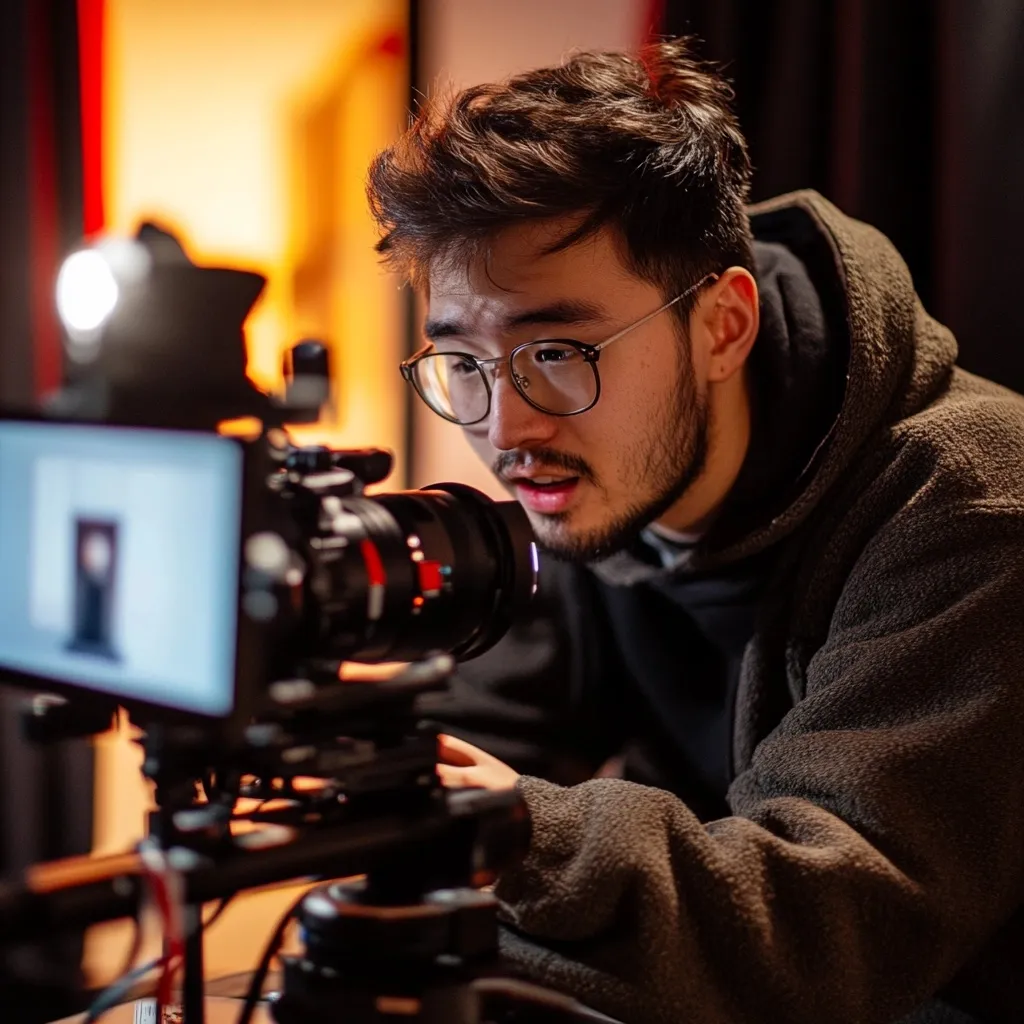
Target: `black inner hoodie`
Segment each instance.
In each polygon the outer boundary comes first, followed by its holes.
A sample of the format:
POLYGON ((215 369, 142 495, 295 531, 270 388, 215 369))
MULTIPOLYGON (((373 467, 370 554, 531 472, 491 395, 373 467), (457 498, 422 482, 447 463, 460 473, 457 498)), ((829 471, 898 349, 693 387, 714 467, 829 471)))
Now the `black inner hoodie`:
MULTIPOLYGON (((602 632, 608 644, 601 659, 609 707, 621 716, 625 778, 676 792, 702 821, 728 815, 725 794, 730 780, 732 707, 744 650, 753 633, 757 607, 776 555, 774 548, 723 568, 701 573, 685 569, 687 549, 647 530, 628 553, 635 566, 649 566, 629 585, 616 585, 596 573, 594 598, 607 628, 602 632)), ((773 242, 756 242, 755 255, 761 307, 761 329, 748 361, 752 403, 752 438, 740 475, 703 543, 726 544, 764 523, 788 505, 814 464, 841 406, 848 362, 848 340, 843 320, 830 315, 804 263, 786 246, 773 242)))

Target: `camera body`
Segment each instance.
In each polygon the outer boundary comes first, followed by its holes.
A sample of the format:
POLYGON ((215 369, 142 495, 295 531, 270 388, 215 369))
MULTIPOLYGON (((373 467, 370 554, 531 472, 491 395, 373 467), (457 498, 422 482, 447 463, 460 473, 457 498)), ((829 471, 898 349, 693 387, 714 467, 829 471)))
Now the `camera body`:
POLYGON ((133 243, 105 243, 71 256, 60 276, 58 302, 68 330, 68 383, 49 403, 45 413, 0 416, 0 564, 5 582, 0 591, 13 613, 0 628, 0 667, 10 682, 88 697, 106 693, 143 721, 189 717, 239 725, 296 696, 335 682, 340 662, 413 661, 443 651, 459 660, 486 651, 504 632, 536 588, 536 553, 527 519, 516 502, 494 502, 462 484, 367 497, 364 490, 389 475, 392 459, 384 450, 342 451, 290 445, 285 425, 315 421, 330 389, 327 350, 315 341, 300 342, 286 355, 286 392, 275 397, 257 391, 245 376, 243 323, 264 282, 256 273, 194 266, 171 234, 144 224, 133 243), (241 418, 254 426, 230 437, 218 432, 222 422, 241 418))

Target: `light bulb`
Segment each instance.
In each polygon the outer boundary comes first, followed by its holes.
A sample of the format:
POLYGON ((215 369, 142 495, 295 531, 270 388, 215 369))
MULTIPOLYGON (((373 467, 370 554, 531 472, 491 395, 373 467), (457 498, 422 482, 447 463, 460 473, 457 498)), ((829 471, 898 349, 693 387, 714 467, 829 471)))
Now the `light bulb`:
POLYGON ((67 257, 57 277, 56 294, 58 312, 71 338, 76 340, 91 341, 98 330, 110 316, 118 302, 119 288, 110 265, 100 253, 94 250, 81 250, 67 257))

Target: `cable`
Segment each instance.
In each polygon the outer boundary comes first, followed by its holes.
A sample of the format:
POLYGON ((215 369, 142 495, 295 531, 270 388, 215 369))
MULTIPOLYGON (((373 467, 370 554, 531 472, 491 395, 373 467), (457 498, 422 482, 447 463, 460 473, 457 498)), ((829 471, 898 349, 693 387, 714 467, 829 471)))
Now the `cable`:
POLYGON ((204 931, 212 926, 220 917, 237 894, 234 893, 221 899, 215 910, 209 918, 202 922, 202 928, 204 931))
MULTIPOLYGON (((158 968, 166 968, 170 957, 165 955, 154 959, 136 968, 129 969, 141 944, 141 930, 137 924, 136 939, 133 943, 132 954, 119 978, 100 993, 90 1006, 86 1016, 80 1024, 94 1024, 101 1016, 120 1003, 127 1000, 134 985, 149 973, 158 968)), ((202 925, 204 931, 212 925, 223 913, 236 894, 233 894, 221 900, 213 913, 202 925)))
POLYGON ((165 946, 165 953, 161 960, 162 970, 157 989, 158 1008, 168 1005, 172 999, 174 974, 183 962, 185 951, 182 899, 185 886, 180 875, 171 866, 166 852, 151 840, 145 840, 137 846, 141 863, 146 877, 153 902, 160 915, 165 946))
POLYGON ((132 970, 111 984, 98 995, 89 1008, 82 1024, 94 1024, 104 1014, 120 1003, 124 1002, 129 998, 132 987, 151 971, 163 965, 165 957, 158 957, 132 970))
POLYGON ((265 947, 259 964, 252 977, 237 1024, 251 1024, 251 1019, 262 992, 262 988, 274 957, 282 943, 285 931, 308 893, 304 891, 289 907, 280 919, 265 947))
MULTIPOLYGON (((136 920, 136 929, 131 951, 121 975, 98 995, 90 1006, 86 1016, 80 1024, 93 1024, 101 1016, 120 1003, 127 1001, 134 985, 149 973, 158 968, 164 968, 161 980, 165 976, 170 977, 174 974, 168 970, 172 956, 165 954, 135 968, 131 967, 141 945, 141 926, 136 920)), ((237 894, 232 894, 220 900, 212 915, 201 924, 204 931, 217 921, 237 894)))
POLYGON ((184 945, 180 932, 174 925, 173 906, 166 877, 157 873, 151 873, 150 878, 156 904, 161 914, 166 953, 162 958, 162 970, 157 989, 157 1001, 160 1008, 168 1005, 171 997, 174 971, 183 959, 184 945))
POLYGON ((132 971, 143 945, 143 933, 140 909, 133 921, 134 927, 132 942, 121 969, 114 975, 117 980, 132 971))
POLYGON ((131 943, 120 970, 115 973, 114 978, 119 979, 131 972, 140 954, 143 944, 143 928, 142 919, 144 910, 141 900, 133 920, 134 929, 131 943))
MULTIPOLYGON (((115 980, 98 994, 89 1008, 82 1024, 91 1024, 119 1003, 127 1000, 134 985, 154 969, 163 968, 162 983, 170 958, 169 952, 137 967, 132 967, 142 947, 142 910, 140 905, 139 916, 135 917, 133 939, 123 967, 115 980)), ((148 870, 146 876, 149 887, 149 895, 160 915, 162 928, 167 928, 169 912, 167 888, 164 880, 148 870)))

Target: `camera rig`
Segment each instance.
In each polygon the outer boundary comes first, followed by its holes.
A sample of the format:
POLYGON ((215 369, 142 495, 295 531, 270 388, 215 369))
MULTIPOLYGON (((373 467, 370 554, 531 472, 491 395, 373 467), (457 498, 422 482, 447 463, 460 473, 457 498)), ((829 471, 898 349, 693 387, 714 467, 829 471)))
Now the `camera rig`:
MULTIPOLYGON (((106 919, 138 915, 140 902, 153 884, 178 894, 165 956, 180 958, 184 976, 182 996, 186 1021, 203 1020, 201 907, 210 900, 227 900, 244 889, 297 878, 363 876, 358 881, 335 882, 314 889, 293 909, 305 934, 305 955, 285 959, 284 984, 273 1012, 278 1021, 385 1020, 397 1006, 412 1021, 478 1021, 481 1004, 472 983, 474 974, 494 961, 497 938, 494 898, 477 890, 524 847, 530 829, 522 806, 512 793, 444 792, 435 773, 436 730, 419 721, 416 698, 443 684, 454 662, 440 654, 400 670, 389 679, 341 684, 290 701, 277 721, 254 723, 234 753, 212 758, 201 731, 182 724, 150 723, 144 739, 144 771, 155 784, 156 804, 144 849, 108 858, 80 858, 34 868, 22 884, 0 891, 0 945, 42 938, 59 929, 80 929, 106 919), (234 809, 239 797, 257 804, 241 814, 234 809), (217 765, 198 779, 196 765, 217 765), (301 777, 317 782, 305 788, 295 784, 301 777), (238 832, 239 821, 259 827, 238 832)), ((254 977, 249 1007, 258 995, 270 957, 254 977)))
POLYGON ((69 338, 68 382, 45 410, 50 423, 215 433, 221 421, 252 416, 261 426, 243 445, 237 629, 232 698, 222 714, 200 713, 147 693, 107 692, 74 676, 48 676, 3 664, 3 682, 55 694, 35 698, 25 716, 26 734, 40 743, 104 731, 120 705, 143 731, 144 771, 156 794, 147 839, 134 852, 36 866, 23 878, 0 888, 0 953, 59 931, 138 914, 144 897, 157 905, 165 927, 164 954, 99 996, 88 1019, 96 1019, 153 966, 163 971, 157 997, 170 999, 172 973, 180 967, 186 1024, 203 1024, 202 905, 254 887, 301 877, 326 880, 297 902, 275 931, 249 989, 241 1020, 248 1022, 289 919, 299 919, 305 951, 284 959, 283 983, 271 1010, 279 1024, 395 1020, 464 1024, 494 1018, 496 998, 531 1007, 529 1019, 606 1019, 565 998, 511 978, 486 977, 497 955, 496 900, 482 889, 529 841, 528 817, 516 793, 445 792, 435 767, 438 727, 423 720, 421 697, 445 685, 457 659, 483 652, 499 639, 536 588, 536 556, 526 518, 515 502, 496 503, 460 484, 368 498, 362 491, 390 472, 389 453, 292 447, 283 427, 315 420, 330 388, 326 349, 314 341, 300 342, 286 358, 287 390, 275 398, 259 392, 246 379, 242 323, 265 283, 257 273, 195 266, 169 233, 146 223, 133 242, 84 250, 67 261, 57 297, 69 338), (341 663, 405 662, 384 676, 338 679, 341 663), (91 296, 87 312, 75 309, 74 295, 91 296), (75 268, 93 279, 78 283, 66 276, 75 268))

